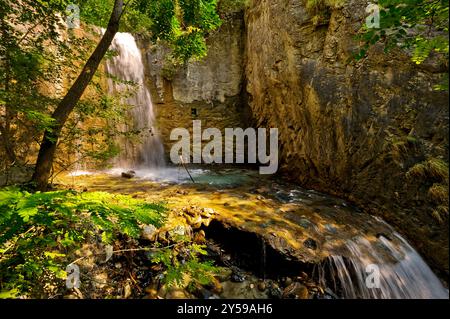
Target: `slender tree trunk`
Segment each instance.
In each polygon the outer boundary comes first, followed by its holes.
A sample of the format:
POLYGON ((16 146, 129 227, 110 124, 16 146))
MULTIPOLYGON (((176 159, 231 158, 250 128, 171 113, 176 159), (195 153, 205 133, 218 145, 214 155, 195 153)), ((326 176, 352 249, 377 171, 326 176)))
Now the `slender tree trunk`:
POLYGON ((6 155, 8 162, 4 164, 7 166, 16 162, 17 160, 14 148, 11 137, 9 133, 9 130, 1 125, 0 126, 0 135, 2 136, 3 144, 6 155))
POLYGON ((88 60, 80 74, 72 86, 57 107, 52 116, 55 121, 55 126, 50 130, 45 130, 39 152, 33 176, 31 181, 38 190, 46 192, 57 145, 58 138, 67 119, 79 100, 97 70, 100 63, 107 51, 116 33, 118 32, 120 19, 124 8, 123 4, 123 0, 115 0, 114 8, 112 13, 106 30, 102 38, 94 51, 88 60))
MULTIPOLYGON (((9 99, 7 96, 6 101, 4 108, 5 108, 4 125, 0 123, 0 134, 2 138, 5 151, 9 163, 5 163, 8 165, 16 162, 17 158, 15 153, 14 142, 12 138, 11 129, 11 122, 15 115, 13 111, 12 111, 10 107, 9 99)), ((9 61, 10 61, 8 56, 6 56, 6 66, 5 71, 6 69, 5 84, 5 92, 9 93, 10 89, 9 85, 10 79, 10 68, 9 61)))

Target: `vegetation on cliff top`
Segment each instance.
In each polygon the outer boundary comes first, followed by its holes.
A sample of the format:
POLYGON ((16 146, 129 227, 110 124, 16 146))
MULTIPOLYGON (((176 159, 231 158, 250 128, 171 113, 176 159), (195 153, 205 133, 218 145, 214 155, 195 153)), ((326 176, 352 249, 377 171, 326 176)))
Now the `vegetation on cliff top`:
POLYGON ((376 43, 383 43, 386 52, 396 47, 399 47, 411 52, 411 58, 414 63, 418 64, 422 64, 429 58, 433 57, 439 61, 444 67, 446 73, 441 83, 435 85, 435 89, 440 90, 448 90, 448 65, 449 43, 448 33, 449 31, 449 0, 443 0, 432 1, 426 0, 410 0, 406 1, 388 0, 379 0, 378 4, 380 8, 380 28, 368 28, 367 25, 363 26, 360 38, 364 43, 363 47, 356 58, 361 58, 365 56, 370 46, 376 43))

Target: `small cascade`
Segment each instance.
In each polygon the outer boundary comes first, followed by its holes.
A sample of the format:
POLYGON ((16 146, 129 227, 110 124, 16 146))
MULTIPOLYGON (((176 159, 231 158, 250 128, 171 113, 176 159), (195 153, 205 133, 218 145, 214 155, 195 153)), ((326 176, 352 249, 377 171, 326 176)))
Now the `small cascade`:
POLYGON ((360 236, 347 241, 346 246, 349 253, 348 257, 334 255, 330 256, 321 268, 320 278, 323 286, 334 287, 337 294, 343 298, 384 299, 449 299, 449 291, 443 285, 417 252, 397 233, 393 231, 391 239, 380 236, 376 242, 360 236), (374 276, 375 271, 379 271, 378 283, 374 276))
POLYGON ((108 85, 111 94, 120 93, 126 96, 122 98, 123 103, 131 106, 130 113, 132 121, 123 128, 125 132, 139 131, 141 139, 137 142, 132 141, 124 138, 120 140, 121 153, 116 160, 115 165, 125 168, 151 168, 164 166, 164 149, 158 133, 154 126, 155 118, 151 97, 145 83, 144 67, 141 53, 133 36, 128 33, 117 33, 110 48, 117 52, 116 56, 108 60, 106 64, 107 71, 113 78, 108 78, 108 85))

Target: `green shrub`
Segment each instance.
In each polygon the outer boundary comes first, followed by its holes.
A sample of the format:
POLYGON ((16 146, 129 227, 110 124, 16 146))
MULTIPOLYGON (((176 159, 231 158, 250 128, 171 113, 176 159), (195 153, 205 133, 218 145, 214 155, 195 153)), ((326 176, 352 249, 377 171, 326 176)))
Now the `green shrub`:
POLYGON ((164 219, 165 207, 159 204, 153 204, 122 195, 117 195, 101 192, 89 192, 79 193, 72 191, 59 191, 43 193, 30 193, 14 188, 0 189, 0 297, 10 298, 18 295, 39 296, 45 296, 44 285, 61 285, 62 281, 66 276, 65 268, 68 262, 67 257, 89 239, 101 234, 103 243, 109 243, 120 235, 136 238, 140 235, 140 224, 152 224, 159 227, 164 219))

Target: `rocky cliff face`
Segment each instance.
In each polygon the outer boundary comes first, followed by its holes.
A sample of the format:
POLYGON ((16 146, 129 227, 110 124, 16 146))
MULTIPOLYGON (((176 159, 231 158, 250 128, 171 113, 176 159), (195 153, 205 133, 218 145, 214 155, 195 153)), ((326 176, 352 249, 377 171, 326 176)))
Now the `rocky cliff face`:
POLYGON ((438 185, 448 194, 448 114, 448 94, 434 91, 432 86, 437 83, 442 67, 429 62, 419 68, 412 63, 406 54, 397 51, 386 56, 380 47, 373 47, 368 58, 358 62, 352 61, 352 56, 359 48, 353 37, 364 20, 367 1, 347 1, 342 7, 329 9, 329 17, 316 26, 302 0, 252 0, 246 12, 246 64, 247 90, 253 117, 259 126, 279 128, 282 169, 303 185, 343 196, 382 216, 408 237, 441 275, 448 275, 448 222, 439 220, 436 212, 449 204, 433 195, 432 187, 438 185), (441 168, 441 174, 435 174, 431 162, 441 168), (416 173, 417 168, 429 167, 427 172, 416 173))
POLYGON ((246 102, 242 97, 244 86, 244 66, 245 50, 244 17, 243 12, 236 12, 227 18, 221 27, 212 34, 207 41, 208 47, 208 55, 200 61, 191 62, 184 66, 173 68, 167 60, 168 52, 166 48, 144 41, 140 41, 146 60, 146 71, 149 86, 152 91, 152 98, 156 106, 158 128, 163 138, 166 153, 170 153, 170 147, 177 141, 170 141, 170 132, 175 128, 186 128, 192 131, 192 120, 202 120, 202 128, 219 128, 223 134, 226 127, 245 127, 249 114, 246 102))
POLYGON ((365 209, 381 216, 407 237, 427 259, 431 266, 443 276, 448 275, 448 177, 448 94, 432 90, 446 67, 428 60, 420 66, 414 65, 406 53, 397 51, 386 55, 378 45, 372 48, 367 58, 357 62, 352 57, 360 48, 354 37, 367 15, 365 11, 368 1, 346 0, 343 6, 326 9, 317 20, 307 9, 304 0, 250 0, 244 15, 237 13, 210 37, 208 57, 199 62, 191 63, 182 69, 170 70, 164 62, 167 50, 144 43, 143 48, 147 57, 147 73, 157 107, 158 122, 168 152, 172 143, 169 139, 171 129, 177 127, 191 127, 193 119, 201 119, 204 127, 247 127, 246 106, 249 106, 254 125, 262 127, 275 127, 279 129, 281 171, 304 186, 345 197, 365 209))

